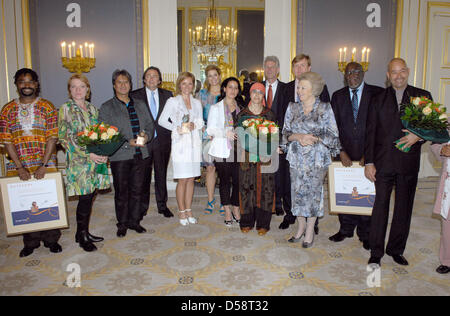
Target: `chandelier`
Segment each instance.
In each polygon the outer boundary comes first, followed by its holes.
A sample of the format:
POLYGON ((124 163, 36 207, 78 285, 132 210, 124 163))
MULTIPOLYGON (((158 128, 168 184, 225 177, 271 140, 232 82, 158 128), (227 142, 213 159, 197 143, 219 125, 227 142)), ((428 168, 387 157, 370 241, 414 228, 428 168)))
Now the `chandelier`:
POLYGON ((189 28, 189 47, 198 54, 198 61, 201 66, 205 67, 210 64, 218 64, 219 58, 225 54, 228 49, 231 54, 236 48, 237 30, 228 26, 222 26, 217 15, 215 4, 215 0, 210 0, 209 14, 204 25, 200 26, 196 26, 193 30, 189 28))

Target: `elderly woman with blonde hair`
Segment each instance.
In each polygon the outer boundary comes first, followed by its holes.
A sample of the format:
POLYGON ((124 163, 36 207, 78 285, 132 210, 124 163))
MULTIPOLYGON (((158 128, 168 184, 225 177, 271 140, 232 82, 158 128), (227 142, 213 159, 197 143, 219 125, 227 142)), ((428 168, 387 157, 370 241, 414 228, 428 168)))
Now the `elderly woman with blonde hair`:
POLYGON ((303 248, 310 248, 314 241, 314 226, 317 218, 324 216, 323 199, 324 193, 323 189, 324 179, 331 161, 331 156, 336 156, 340 151, 340 145, 337 124, 330 104, 320 101, 319 97, 324 87, 324 81, 318 73, 308 72, 301 75, 297 89, 299 97, 299 103, 290 102, 285 117, 283 132, 282 149, 287 152, 287 159, 290 165, 292 207, 292 214, 298 218, 299 226, 297 233, 288 241, 292 243, 298 243, 304 235, 303 248))

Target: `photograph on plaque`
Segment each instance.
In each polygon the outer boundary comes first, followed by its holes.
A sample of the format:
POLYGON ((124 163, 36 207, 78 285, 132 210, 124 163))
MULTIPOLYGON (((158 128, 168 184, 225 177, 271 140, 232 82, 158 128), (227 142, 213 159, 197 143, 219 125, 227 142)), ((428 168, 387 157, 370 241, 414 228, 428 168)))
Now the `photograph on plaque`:
POLYGON ((0 178, 0 188, 2 201, 1 206, 2 206, 7 236, 32 232, 69 227, 66 210, 66 205, 62 175, 59 173, 47 173, 44 179, 38 180, 33 179, 28 181, 21 181, 18 177, 0 178))
POLYGON ((371 215, 375 199, 375 185, 366 178, 364 174, 364 167, 361 167, 358 162, 353 162, 353 167, 345 167, 339 162, 334 162, 329 168, 329 189, 330 213, 335 214, 371 215))

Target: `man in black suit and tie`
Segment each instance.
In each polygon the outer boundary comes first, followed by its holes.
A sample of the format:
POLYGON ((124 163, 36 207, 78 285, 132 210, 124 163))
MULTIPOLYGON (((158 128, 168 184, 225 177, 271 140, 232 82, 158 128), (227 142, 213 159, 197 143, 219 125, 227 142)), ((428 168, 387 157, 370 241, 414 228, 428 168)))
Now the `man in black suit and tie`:
MULTIPOLYGON (((266 89, 266 104, 268 108, 272 110, 277 118, 279 124, 279 117, 282 113, 284 89, 285 83, 278 80, 278 76, 280 71, 280 64, 279 59, 275 56, 267 56, 264 61, 264 68, 265 80, 263 83, 266 89)), ((276 199, 275 203, 276 215, 284 215, 283 206, 286 210, 291 208, 290 182, 286 182, 286 178, 289 174, 289 165, 286 159, 286 154, 280 156, 279 163, 279 167, 275 175, 276 193, 276 199)))
POLYGON ((393 217, 386 252, 397 263, 401 265, 408 265, 408 261, 403 256, 409 233, 414 200, 420 165, 421 148, 423 141, 416 135, 406 130, 403 126, 400 119, 403 114, 404 109, 401 105, 410 102, 410 97, 426 97, 431 99, 431 94, 427 91, 408 85, 409 69, 403 59, 395 58, 389 63, 387 75, 391 86, 375 97, 370 108, 367 123, 367 128, 365 154, 365 174, 368 179, 375 183, 376 191, 376 197, 371 220, 370 239, 371 257, 368 263, 380 265, 381 259, 384 255, 385 239, 387 229, 389 213, 389 207, 392 189, 395 185, 395 201, 393 217), (411 148, 408 153, 401 151, 395 147, 395 141, 399 140, 407 148, 411 148))
POLYGON ((158 121, 159 117, 162 112, 167 100, 173 96, 172 92, 164 89, 158 88, 162 81, 161 71, 156 67, 149 67, 145 72, 143 76, 145 87, 132 92, 131 95, 134 98, 140 99, 146 103, 152 119, 154 120, 155 132, 154 139, 147 145, 150 157, 151 163, 144 182, 145 190, 141 204, 142 210, 142 217, 146 215, 150 201, 150 188, 152 173, 152 165, 155 172, 155 191, 158 213, 162 214, 166 217, 173 217, 172 213, 167 207, 168 194, 167 193, 167 170, 170 158, 171 150, 171 132, 166 129, 159 126, 158 121))
MULTIPOLYGON (((311 71, 311 59, 308 55, 300 54, 294 58, 291 64, 293 75, 294 73, 295 78, 294 80, 286 84, 284 90, 283 106, 279 116, 279 124, 281 128, 284 126, 284 117, 286 113, 288 106, 290 102, 299 102, 299 97, 296 92, 300 77, 303 73, 311 71)), ((281 229, 287 229, 290 225, 295 223, 296 217, 292 215, 289 203, 289 208, 283 208, 286 214, 282 222, 279 227, 281 229)), ((323 91, 319 97, 322 102, 330 102, 330 98, 328 90, 325 84, 323 91)), ((287 161, 286 181, 290 197, 290 182, 289 165, 287 161)), ((318 225, 319 219, 317 219, 315 229, 317 235, 319 230, 318 225)), ((280 154, 280 166, 282 158, 280 154)))
MULTIPOLYGON (((376 86, 370 85, 364 82, 364 72, 361 64, 354 62, 350 62, 346 67, 344 76, 348 86, 336 91, 332 96, 331 102, 339 132, 339 136, 342 148, 340 154, 340 160, 345 167, 351 167, 354 161, 359 161, 360 166, 364 166, 364 148, 367 116, 372 97, 384 90, 383 88, 376 86)), ((365 249, 369 251, 370 216, 364 216, 343 214, 339 214, 340 231, 328 239, 334 242, 339 242, 347 238, 353 237, 355 228, 357 228, 357 233, 365 249)))

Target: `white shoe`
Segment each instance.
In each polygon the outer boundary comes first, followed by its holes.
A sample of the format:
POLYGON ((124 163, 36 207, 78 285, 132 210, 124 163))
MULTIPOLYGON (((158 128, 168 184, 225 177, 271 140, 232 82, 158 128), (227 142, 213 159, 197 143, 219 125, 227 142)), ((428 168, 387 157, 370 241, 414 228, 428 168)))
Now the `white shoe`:
POLYGON ((180 224, 183 226, 187 226, 189 223, 188 219, 180 219, 180 224))
MULTIPOLYGON (((188 220, 190 224, 197 224, 197 222, 196 218, 192 217, 188 217, 188 220)), ((186 209, 185 212, 192 212, 192 210, 190 209, 186 209)))
POLYGON ((188 217, 188 222, 191 224, 197 224, 198 220, 197 222, 196 218, 192 217, 188 217))
MULTIPOLYGON (((179 219, 181 225, 183 226, 187 226, 189 224, 189 220, 186 218, 182 219, 179 219)), ((179 213, 184 213, 187 211, 185 210, 183 211, 179 211, 179 213)))

